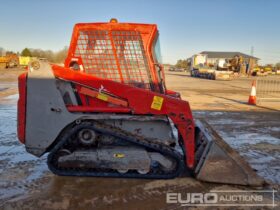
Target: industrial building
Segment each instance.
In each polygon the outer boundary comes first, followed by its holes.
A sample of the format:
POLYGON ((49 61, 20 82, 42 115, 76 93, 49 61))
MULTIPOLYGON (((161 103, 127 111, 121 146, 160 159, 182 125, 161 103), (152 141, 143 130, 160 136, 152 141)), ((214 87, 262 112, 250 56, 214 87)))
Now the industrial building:
POLYGON ((217 63, 221 60, 227 60, 232 59, 237 56, 242 57, 245 63, 249 63, 251 59, 251 61, 253 65, 257 64, 259 58, 249 55, 239 52, 232 52, 214 51, 204 51, 200 52, 200 54, 207 55, 207 63, 209 64, 213 64, 217 63))

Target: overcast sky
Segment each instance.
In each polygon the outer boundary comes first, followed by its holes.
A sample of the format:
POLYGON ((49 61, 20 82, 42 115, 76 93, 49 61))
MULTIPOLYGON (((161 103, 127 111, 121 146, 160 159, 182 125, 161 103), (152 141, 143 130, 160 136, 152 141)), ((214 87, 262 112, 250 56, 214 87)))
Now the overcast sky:
POLYGON ((0 46, 8 50, 21 51, 24 47, 55 50, 59 50, 68 45, 70 41, 73 25, 79 22, 108 22, 112 16, 123 22, 157 23, 160 32, 160 36, 162 56, 165 63, 174 63, 179 59, 184 59, 196 53, 203 51, 239 51, 244 53, 251 54, 251 48, 254 47, 254 56, 259 57, 262 63, 274 63, 280 61, 280 1, 276 0, 188 0, 183 1, 175 0, 128 0, 50 0, 46 1, 40 0, 0 0, 0 46))

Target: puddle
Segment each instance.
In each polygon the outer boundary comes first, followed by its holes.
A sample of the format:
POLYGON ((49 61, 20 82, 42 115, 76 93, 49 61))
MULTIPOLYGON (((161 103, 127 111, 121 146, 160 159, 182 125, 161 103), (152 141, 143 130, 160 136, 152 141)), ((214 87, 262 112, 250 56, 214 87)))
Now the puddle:
POLYGON ((24 146, 18 141, 16 133, 16 125, 17 111, 15 103, 17 99, 18 95, 16 94, 5 98, 5 100, 13 101, 13 105, 0 104, 0 166, 0 201, 9 198, 22 194, 27 192, 30 184, 34 181, 42 177, 44 173, 48 170, 46 166, 46 159, 39 159, 26 152, 24 146))
POLYGON ((3 91, 9 89, 7 88, 1 88, 0 86, 0 91, 3 91))
MULTIPOLYGON (((17 94, 13 94, 5 97, 1 96, 3 97, 0 96, 0 107, 1 107, 3 107, 4 110, 6 108, 4 107, 3 106, 15 106, 15 105, 17 102, 19 95, 17 94)), ((0 118, 1 116, 2 109, 0 108, 0 118)))
POLYGON ((18 100, 19 95, 17 94, 12 94, 14 95, 10 95, 4 98, 6 100, 18 100))

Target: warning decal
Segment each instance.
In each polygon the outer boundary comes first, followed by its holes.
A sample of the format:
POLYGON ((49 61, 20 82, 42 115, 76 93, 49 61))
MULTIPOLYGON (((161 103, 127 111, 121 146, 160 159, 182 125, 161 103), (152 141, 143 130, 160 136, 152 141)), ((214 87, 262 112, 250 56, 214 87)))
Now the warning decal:
POLYGON ((154 96, 153 99, 153 101, 151 105, 151 108, 157 110, 161 110, 164 98, 158 96, 154 96))
POLYGON ((97 98, 104 101, 108 101, 108 96, 102 93, 98 93, 97 98))
POLYGON ((113 155, 115 156, 113 157, 118 158, 124 158, 125 156, 125 155, 121 153, 118 153, 113 155))

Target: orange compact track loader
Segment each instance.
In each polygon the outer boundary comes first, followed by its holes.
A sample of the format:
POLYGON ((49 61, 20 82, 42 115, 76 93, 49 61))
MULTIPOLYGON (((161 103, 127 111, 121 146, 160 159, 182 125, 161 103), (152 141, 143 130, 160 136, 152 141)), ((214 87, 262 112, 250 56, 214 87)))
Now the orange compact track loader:
POLYGON ((25 146, 27 151, 39 157, 48 152, 48 167, 54 174, 66 176, 82 176, 168 179, 176 177, 187 171, 198 179, 209 182, 259 186, 265 183, 238 154, 203 120, 194 120, 188 101, 181 100, 179 93, 166 89, 165 78, 160 56, 159 35, 156 24, 119 23, 114 19, 106 23, 89 23, 75 24, 67 58, 64 67, 37 60, 30 63, 28 72, 19 76, 18 127, 18 138, 25 146))

